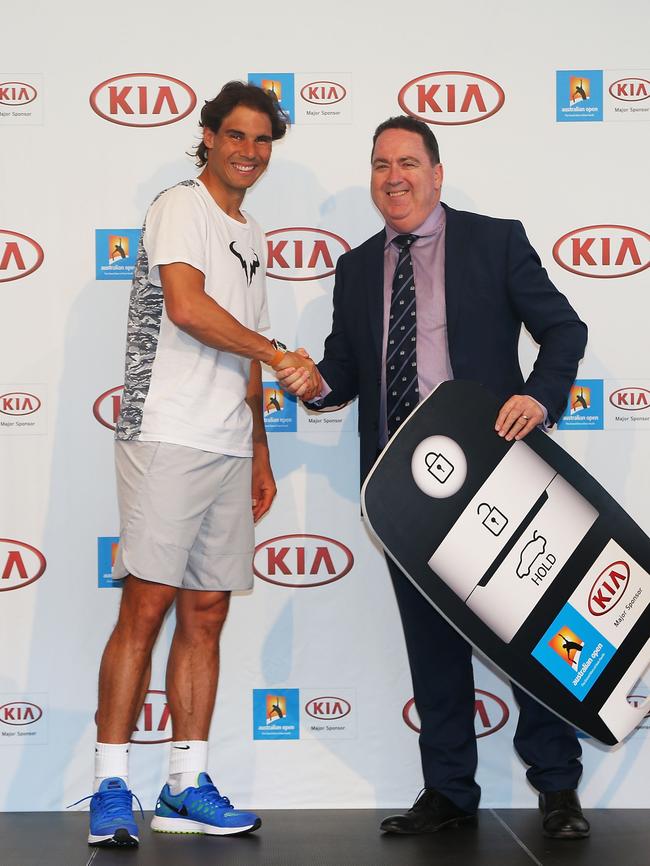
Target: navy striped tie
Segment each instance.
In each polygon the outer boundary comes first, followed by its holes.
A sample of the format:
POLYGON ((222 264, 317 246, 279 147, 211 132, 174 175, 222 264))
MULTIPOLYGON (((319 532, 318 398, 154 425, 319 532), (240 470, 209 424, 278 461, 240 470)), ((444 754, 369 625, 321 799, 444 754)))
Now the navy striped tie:
POLYGON ((398 260, 393 280, 388 331, 386 362, 386 406, 389 439, 416 406, 419 398, 416 356, 416 296, 410 246, 419 236, 411 234, 397 235, 393 240, 399 249, 398 260))

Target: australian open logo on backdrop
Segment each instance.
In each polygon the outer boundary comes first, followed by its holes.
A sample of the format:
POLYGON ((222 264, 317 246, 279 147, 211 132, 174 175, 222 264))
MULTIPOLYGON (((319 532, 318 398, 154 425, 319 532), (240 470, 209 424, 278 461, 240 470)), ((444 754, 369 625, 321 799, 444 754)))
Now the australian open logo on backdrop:
POLYGON ((0 229, 0 282, 10 282, 31 275, 42 265, 44 258, 44 252, 39 243, 27 235, 10 230, 0 229))
POLYGON ((249 73, 248 78, 249 82, 275 94, 282 109, 289 117, 291 123, 306 124, 348 123, 352 121, 351 77, 350 73, 309 73, 286 73, 249 73))
POLYGON ((603 121, 603 70, 558 70, 556 74, 556 121, 560 122, 573 121, 603 121))
POLYGON ((274 94, 281 108, 288 116, 290 122, 294 122, 295 114, 294 73, 287 73, 265 72, 263 73, 248 73, 248 82, 274 94))
POLYGON ((278 280, 297 281, 305 281, 321 279, 331 276, 335 273, 336 263, 341 254, 350 250, 350 245, 341 236, 323 229, 307 227, 288 227, 273 230, 266 233, 267 245, 267 276, 278 280))
POLYGON ((124 386, 122 385, 110 389, 104 392, 97 397, 93 405, 93 414, 96 420, 103 426, 114 431, 120 414, 121 404, 121 400, 124 386))
POLYGON ((297 401, 295 397, 282 391, 277 382, 263 382, 263 413, 266 432, 296 432, 297 426, 297 401))
POLYGON ((624 225, 602 224, 583 227, 566 233, 555 242, 553 249, 553 257, 560 266, 572 273, 582 276, 602 279, 624 277, 639 273, 650 267, 650 234, 640 229, 624 225))
POLYGON ((112 571, 114 566, 119 544, 119 537, 98 537, 97 542, 98 582, 98 588, 120 588, 123 584, 123 580, 114 580, 112 576, 112 571))
POLYGON ((291 588, 308 588, 322 586, 340 580, 350 571, 354 563, 352 551, 343 543, 327 537, 309 534, 292 534, 272 538, 257 545, 255 549, 253 565, 255 575, 268 583, 291 588))
POLYGON ((604 421, 604 389, 603 380, 599 379, 592 380, 576 380, 571 387, 569 398, 564 413, 558 422, 558 429, 593 429, 602 430, 604 421))
POLYGON ((300 735, 300 713, 299 688, 273 690, 265 689, 253 689, 253 739, 298 739, 300 735))
POLYGON ((192 88, 178 79, 166 75, 150 73, 133 73, 113 77, 102 82, 93 89, 89 99, 92 110, 101 118, 110 122, 129 127, 153 127, 171 124, 188 116, 196 106, 197 98, 192 88))
MULTIPOLYGON (((475 689, 475 706, 474 717, 475 731, 477 739, 491 735, 502 729, 509 720, 509 708, 504 700, 492 693, 479 689, 475 689)), ((410 729, 419 734, 421 729, 420 719, 412 697, 405 705, 402 711, 403 720, 410 729)))
POLYGON ((95 236, 96 262, 96 280, 131 280, 134 272, 137 256, 140 234, 140 229, 96 229, 95 236))
POLYGON ((25 542, 7 538, 0 538, 0 591, 8 591, 23 588, 37 581, 45 572, 47 563, 43 554, 33 546, 25 542))
POLYGON ((406 83, 398 93, 398 103, 404 112, 429 124, 444 125, 458 125, 474 123, 491 117, 501 109, 505 101, 504 91, 498 83, 487 77, 474 73, 462 71, 437 71, 420 76, 406 83))

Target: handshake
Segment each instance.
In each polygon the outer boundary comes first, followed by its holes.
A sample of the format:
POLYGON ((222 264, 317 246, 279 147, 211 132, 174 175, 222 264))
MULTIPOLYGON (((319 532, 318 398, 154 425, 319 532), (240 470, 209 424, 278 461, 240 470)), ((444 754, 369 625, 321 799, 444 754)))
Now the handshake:
POLYGON ((277 361, 274 357, 272 365, 279 383, 283 389, 305 401, 312 401, 320 394, 323 387, 323 382, 317 367, 304 348, 299 348, 294 351, 285 351, 277 361))

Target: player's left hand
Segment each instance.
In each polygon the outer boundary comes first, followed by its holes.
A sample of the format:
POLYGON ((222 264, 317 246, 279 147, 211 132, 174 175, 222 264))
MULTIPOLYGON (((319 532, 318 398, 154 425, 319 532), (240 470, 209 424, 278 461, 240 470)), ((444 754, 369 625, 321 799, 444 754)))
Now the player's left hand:
POLYGON ((267 448, 258 450, 254 447, 252 471, 252 508, 254 521, 257 522, 270 508, 277 491, 271 467, 267 448))
POLYGON ((507 441, 518 440, 522 439, 544 420, 544 413, 539 404, 529 396, 523 395, 513 395, 502 407, 497 418, 495 425, 496 432, 507 441))

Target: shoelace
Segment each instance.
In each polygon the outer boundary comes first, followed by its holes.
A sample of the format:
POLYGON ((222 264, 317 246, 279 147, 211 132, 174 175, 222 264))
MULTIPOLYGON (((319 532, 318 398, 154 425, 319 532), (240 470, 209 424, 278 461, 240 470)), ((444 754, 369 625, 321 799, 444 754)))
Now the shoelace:
POLYGON ((207 785, 201 786, 197 789, 197 797, 199 798, 213 808, 232 808, 232 805, 228 797, 221 795, 217 788, 212 785, 207 785))
POLYGON ((102 807, 108 817, 117 817, 125 809, 131 810, 132 804, 129 798, 135 798, 138 804, 143 821, 144 819, 144 812, 140 801, 136 794, 127 790, 118 789, 101 792, 97 792, 82 798, 66 807, 71 808, 94 797, 98 797, 102 807))

